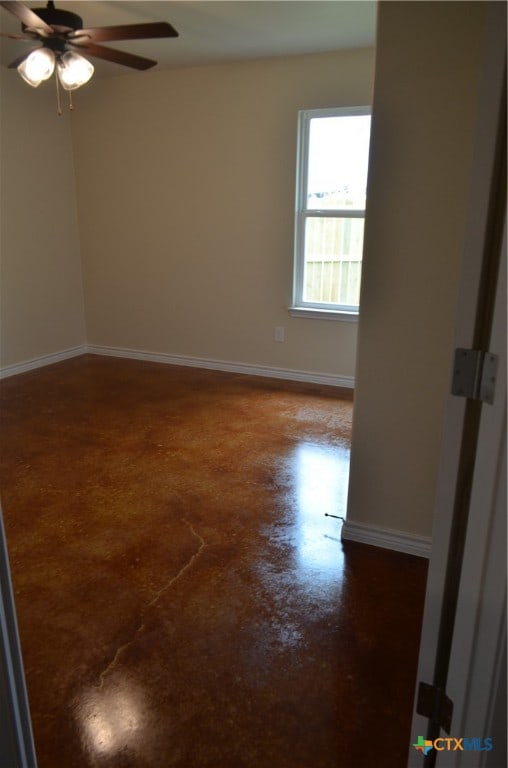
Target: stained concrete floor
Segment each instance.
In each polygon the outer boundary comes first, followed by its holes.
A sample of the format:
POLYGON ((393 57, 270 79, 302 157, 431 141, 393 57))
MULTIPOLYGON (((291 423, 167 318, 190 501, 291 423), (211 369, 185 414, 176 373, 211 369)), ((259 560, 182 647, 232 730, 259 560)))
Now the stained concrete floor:
POLYGON ((423 559, 340 540, 340 521, 324 514, 345 514, 352 408, 351 398, 338 390, 239 375, 92 356, 85 356, 3 380, 1 387, 0 477, 5 521, 39 768, 406 768, 426 569, 423 559))

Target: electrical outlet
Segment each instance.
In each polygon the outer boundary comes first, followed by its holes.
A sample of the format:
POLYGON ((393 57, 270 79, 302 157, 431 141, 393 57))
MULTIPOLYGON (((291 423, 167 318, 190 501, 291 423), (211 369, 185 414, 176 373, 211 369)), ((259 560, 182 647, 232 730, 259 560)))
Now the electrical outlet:
POLYGON ((274 340, 277 342, 284 342, 285 338, 285 331, 284 327, 280 326, 276 326, 274 329, 274 340))

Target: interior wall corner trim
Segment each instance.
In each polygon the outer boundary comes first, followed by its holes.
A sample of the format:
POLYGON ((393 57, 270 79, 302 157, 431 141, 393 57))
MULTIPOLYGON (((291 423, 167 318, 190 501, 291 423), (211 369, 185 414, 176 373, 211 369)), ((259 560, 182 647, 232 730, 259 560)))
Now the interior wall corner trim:
POLYGON ((342 527, 341 537, 345 540, 349 540, 405 553, 430 559, 432 546, 432 539, 428 537, 415 535, 407 532, 383 528, 364 523, 346 520, 342 527))
POLYGON ((354 389, 354 377, 341 376, 325 373, 319 373, 289 369, 275 368, 266 366, 211 359, 152 352, 123 348, 92 345, 87 346, 87 353, 92 354, 119 357, 156 362, 172 365, 194 367, 229 372, 317 384, 347 389, 354 389))
POLYGON ((75 347, 63 350, 59 352, 45 355, 34 358, 18 363, 5 366, 0 368, 0 379, 6 378, 12 376, 59 362, 88 353, 86 344, 75 347))

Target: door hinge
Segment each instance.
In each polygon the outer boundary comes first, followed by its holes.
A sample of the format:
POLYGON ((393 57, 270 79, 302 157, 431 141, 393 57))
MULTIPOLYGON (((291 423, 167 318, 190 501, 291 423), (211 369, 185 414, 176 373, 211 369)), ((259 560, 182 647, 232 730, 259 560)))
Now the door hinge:
POLYGON ((417 713, 431 720, 431 722, 438 725, 442 728, 449 734, 451 730, 451 726, 453 710, 453 703, 443 690, 431 684, 420 682, 419 684, 416 708, 417 713))
POLYGON ((498 356, 484 351, 459 348, 455 351, 451 394, 492 404, 494 401, 498 362, 498 356))

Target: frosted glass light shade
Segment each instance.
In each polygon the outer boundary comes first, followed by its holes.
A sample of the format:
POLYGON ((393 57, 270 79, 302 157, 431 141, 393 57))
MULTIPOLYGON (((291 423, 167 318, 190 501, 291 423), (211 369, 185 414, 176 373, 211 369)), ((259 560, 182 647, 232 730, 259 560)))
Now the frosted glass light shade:
POLYGON ((52 50, 45 48, 40 48, 29 54, 17 68, 18 72, 25 81, 33 87, 38 87, 42 81, 47 80, 53 73, 55 66, 55 55, 52 50))
POLYGON ((71 51, 66 51, 59 59, 57 63, 57 75, 62 86, 65 90, 70 91, 77 89, 89 81, 93 74, 94 68, 92 64, 86 59, 80 55, 71 51))

